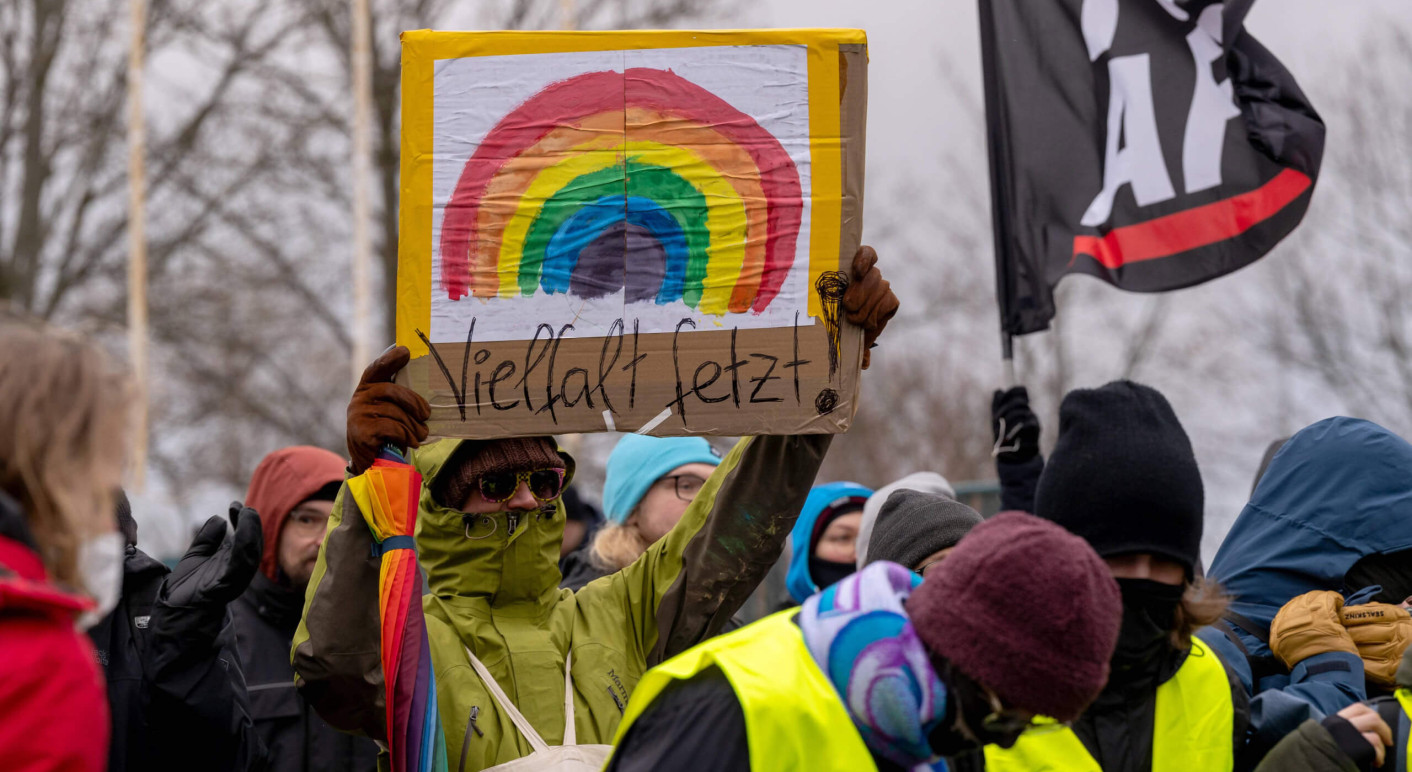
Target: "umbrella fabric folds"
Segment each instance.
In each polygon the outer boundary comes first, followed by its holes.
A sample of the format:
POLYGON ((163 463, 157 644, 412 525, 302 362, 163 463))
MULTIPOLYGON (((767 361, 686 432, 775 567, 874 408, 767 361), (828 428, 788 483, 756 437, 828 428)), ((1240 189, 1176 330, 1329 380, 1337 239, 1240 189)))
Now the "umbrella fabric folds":
POLYGON ((374 536, 373 553, 380 557, 379 606, 381 625, 381 654, 386 690, 387 732, 393 772, 444 772, 448 769, 443 731, 438 715, 436 690, 421 599, 422 589, 414 538, 422 479, 399 450, 386 446, 372 466, 364 473, 348 480, 348 489, 374 536))

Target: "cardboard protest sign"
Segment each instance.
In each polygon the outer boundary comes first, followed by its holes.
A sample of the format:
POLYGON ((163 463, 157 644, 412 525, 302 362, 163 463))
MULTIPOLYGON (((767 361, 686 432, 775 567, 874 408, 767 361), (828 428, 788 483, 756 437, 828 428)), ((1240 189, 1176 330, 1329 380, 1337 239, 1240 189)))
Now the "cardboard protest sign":
POLYGON ((764 30, 758 31, 540 32, 409 32, 403 34, 403 104, 397 338, 414 356, 400 379, 424 395, 433 407, 431 430, 435 436, 499 437, 617 430, 665 435, 841 432, 856 411, 862 332, 843 321, 840 301, 861 233, 867 52, 864 33, 853 30, 764 30))

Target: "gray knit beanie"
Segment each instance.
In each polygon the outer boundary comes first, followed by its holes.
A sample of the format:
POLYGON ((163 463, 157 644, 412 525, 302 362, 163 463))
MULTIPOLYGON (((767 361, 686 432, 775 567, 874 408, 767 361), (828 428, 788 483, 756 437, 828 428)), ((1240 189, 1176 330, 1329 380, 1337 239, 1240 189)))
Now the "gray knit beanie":
POLYGON ((884 559, 914 570, 920 561, 932 554, 955 545, 975 526, 984 520, 974 509, 945 496, 902 488, 889 496, 879 513, 867 555, 868 564, 884 559))

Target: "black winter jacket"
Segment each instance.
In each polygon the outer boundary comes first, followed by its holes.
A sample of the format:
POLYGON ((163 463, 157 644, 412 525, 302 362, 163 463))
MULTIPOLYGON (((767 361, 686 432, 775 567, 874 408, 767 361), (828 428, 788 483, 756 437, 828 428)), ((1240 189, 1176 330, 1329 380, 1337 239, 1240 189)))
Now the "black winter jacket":
MULTIPOLYGON (((1187 653, 1171 650, 1159 661, 1154 661, 1146 677, 1137 676, 1133 682, 1124 684, 1112 679, 1099 696, 1071 727, 1095 761, 1107 772, 1151 772, 1153 761, 1153 729, 1156 717, 1156 694, 1158 686, 1172 678, 1185 660, 1187 653)), ((1237 770, 1249 769, 1248 762, 1243 764, 1241 758, 1249 722, 1248 700, 1243 688, 1228 666, 1226 672, 1232 695, 1234 714, 1231 739, 1237 770)))
POLYGON ((589 545, 585 544, 560 560, 560 567, 562 578, 559 586, 576 592, 591 581, 613 573, 599 568, 591 561, 589 545))
POLYGON ((278 585, 263 574, 256 574, 248 590, 232 604, 238 648, 245 671, 252 715, 260 738, 268 748, 272 772, 359 772, 376 769, 377 747, 372 740, 342 733, 330 726, 310 708, 296 690, 290 652, 293 638, 303 609, 303 593, 278 585))
POLYGON ((229 616, 208 657, 193 658, 168 673, 160 683, 153 680, 150 666, 150 624, 158 593, 169 569, 131 544, 125 556, 122 595, 115 610, 88 631, 105 672, 112 722, 108 768, 111 772, 184 768, 200 758, 202 768, 219 772, 247 772, 265 769, 265 750, 255 733, 245 700, 244 678, 235 654, 229 616))

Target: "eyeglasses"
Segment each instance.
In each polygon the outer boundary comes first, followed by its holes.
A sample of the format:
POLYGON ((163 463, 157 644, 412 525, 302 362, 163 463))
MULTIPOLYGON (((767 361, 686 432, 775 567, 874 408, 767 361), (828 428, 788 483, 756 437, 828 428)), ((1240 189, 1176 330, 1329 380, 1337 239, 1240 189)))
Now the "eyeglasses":
POLYGON ((659 480, 671 480, 674 487, 675 494, 681 501, 691 502, 702 489, 706 481, 698 475, 688 474, 682 474, 663 477, 659 480))
POLYGON ((559 468, 509 472, 485 474, 479 478, 478 487, 482 498, 491 503, 503 503, 513 498, 522 483, 527 484, 531 495, 540 503, 547 503, 559 497, 563 490, 566 470, 559 468))
POLYGON ((305 535, 322 534, 326 529, 329 519, 329 515, 297 509, 290 513, 286 522, 286 528, 290 529, 305 535))

